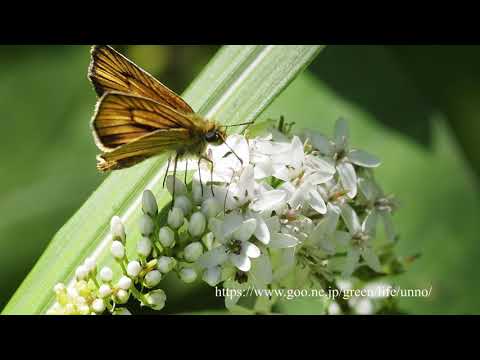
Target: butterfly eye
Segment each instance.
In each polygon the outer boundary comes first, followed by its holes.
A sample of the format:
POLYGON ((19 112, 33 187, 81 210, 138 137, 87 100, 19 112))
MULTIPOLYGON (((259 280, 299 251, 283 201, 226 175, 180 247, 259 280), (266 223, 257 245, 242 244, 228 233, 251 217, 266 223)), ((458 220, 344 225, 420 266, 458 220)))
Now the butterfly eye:
POLYGON ((208 142, 216 142, 220 139, 219 138, 217 131, 210 131, 205 134, 205 140, 208 142))

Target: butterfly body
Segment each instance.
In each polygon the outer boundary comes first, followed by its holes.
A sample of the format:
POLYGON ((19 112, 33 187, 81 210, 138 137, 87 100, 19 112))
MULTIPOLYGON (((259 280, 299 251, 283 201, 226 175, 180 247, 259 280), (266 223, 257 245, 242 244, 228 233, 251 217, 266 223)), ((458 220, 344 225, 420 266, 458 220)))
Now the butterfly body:
POLYGON ((109 46, 92 46, 89 78, 96 92, 99 97, 91 123, 91 128, 96 145, 103 152, 97 156, 97 168, 101 171, 116 170, 132 166, 150 157, 164 153, 174 155, 175 163, 180 158, 187 156, 202 158, 208 143, 218 144, 224 141, 226 135, 222 127, 213 121, 207 120, 195 113, 189 105, 179 96, 162 84, 152 76, 109 46))

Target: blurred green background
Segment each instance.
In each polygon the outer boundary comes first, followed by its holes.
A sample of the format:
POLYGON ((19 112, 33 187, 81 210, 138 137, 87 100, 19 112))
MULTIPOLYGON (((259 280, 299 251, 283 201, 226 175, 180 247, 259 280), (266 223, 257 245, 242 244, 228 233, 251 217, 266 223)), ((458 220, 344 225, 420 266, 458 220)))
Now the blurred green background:
MULTIPOLYGON (((400 237, 398 252, 403 255, 422 253, 422 257, 412 266, 411 271, 393 280, 405 287, 434 287, 429 299, 400 299, 402 310, 418 314, 460 314, 480 313, 479 269, 475 268, 480 252, 480 236, 477 228, 480 217, 479 189, 480 153, 476 148, 480 132, 480 46, 331 46, 326 48, 303 75, 293 82, 259 119, 284 117, 296 122, 298 128, 309 127, 331 134, 334 122, 339 115, 350 121, 353 145, 379 155, 383 161, 377 175, 387 191, 392 192, 400 199, 402 206, 394 218, 400 237)), ((86 76, 89 59, 89 46, 0 46, 0 150, 0 310, 4 306, 59 228, 66 222, 104 179, 95 169, 96 150, 89 129, 89 121, 96 98, 86 76)), ((219 46, 117 46, 115 47, 180 94, 202 69, 219 46)), ((178 301, 168 306, 171 311, 188 311, 221 305, 209 289, 201 288, 193 299, 173 294, 178 301)), ((290 312, 315 313, 315 302, 290 302, 290 312)))

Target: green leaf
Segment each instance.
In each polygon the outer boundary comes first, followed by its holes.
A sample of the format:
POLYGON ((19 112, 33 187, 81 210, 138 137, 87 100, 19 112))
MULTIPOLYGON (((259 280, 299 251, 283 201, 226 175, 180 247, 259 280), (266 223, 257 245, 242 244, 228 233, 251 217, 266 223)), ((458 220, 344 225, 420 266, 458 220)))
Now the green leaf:
MULTIPOLYGON (((160 208, 164 207, 170 200, 169 194, 161 188, 162 170, 167 156, 159 156, 132 168, 112 173, 68 222, 57 233, 44 253, 3 311, 4 314, 35 314, 44 313, 51 305, 54 298, 52 288, 58 282, 68 283, 73 276, 76 267, 88 256, 94 255, 101 264, 109 264, 107 257, 109 243, 108 238, 109 222, 113 215, 121 216, 126 226, 129 239, 127 250, 132 254, 133 245, 138 237, 138 233, 128 233, 129 229, 136 229, 136 222, 140 214, 139 206, 143 190, 148 187, 156 194, 160 208)), ((322 48, 322 46, 229 46, 222 48, 219 52, 184 94, 184 98, 199 114, 226 124, 246 122, 256 119, 280 92, 303 70, 322 48)))

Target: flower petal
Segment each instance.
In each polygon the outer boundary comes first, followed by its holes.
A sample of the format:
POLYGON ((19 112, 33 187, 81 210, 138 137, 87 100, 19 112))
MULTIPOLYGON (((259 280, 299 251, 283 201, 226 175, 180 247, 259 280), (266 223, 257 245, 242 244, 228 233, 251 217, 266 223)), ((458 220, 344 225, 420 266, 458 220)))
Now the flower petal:
POLYGON ((272 235, 270 243, 269 242, 269 247, 274 248, 288 248, 296 246, 298 243, 298 239, 291 235, 287 234, 280 233, 276 233, 272 235))
POLYGON ((243 221, 243 217, 240 215, 236 213, 230 213, 232 214, 228 214, 224 217, 222 226, 224 238, 228 238, 242 225, 243 221))
POLYGON ((246 243, 242 244, 242 252, 243 252, 250 258, 258 258, 261 254, 261 252, 259 248, 255 245, 249 242, 244 242, 246 243))
POLYGON ((249 211, 248 213, 247 211, 247 217, 250 217, 256 220, 257 224, 253 235, 261 242, 264 244, 268 244, 270 241, 270 231, 268 226, 264 219, 260 216, 249 211))
POLYGON ((353 150, 348 153, 347 158, 353 163, 359 166, 370 168, 374 168, 380 166, 381 162, 377 157, 362 150, 353 150))
POLYGON ((394 229, 393 222, 391 217, 391 213, 386 211, 385 211, 380 212, 383 221, 385 232, 387 238, 390 242, 394 242, 396 237, 396 234, 394 229))
POLYGON ((334 236, 335 238, 335 242, 341 246, 347 246, 350 242, 352 238, 351 234, 347 232, 343 231, 335 231, 334 236))
POLYGON ((249 257, 244 254, 237 255, 235 254, 231 254, 230 257, 230 261, 240 270, 244 272, 248 272, 250 270, 251 266, 251 261, 249 257))
POLYGON ((349 277, 352 275, 356 268, 359 260, 360 255, 360 251, 359 249, 355 247, 356 248, 350 248, 348 251, 344 266, 344 268, 342 272, 342 277, 349 277))
POLYGON ((250 274, 254 279, 254 281, 258 288, 265 288, 265 286, 271 283, 273 278, 272 267, 270 261, 270 257, 263 255, 254 261, 250 274))
POLYGON ((257 226, 257 220, 253 218, 246 220, 232 233, 232 238, 243 242, 249 240, 252 236, 257 226))
POLYGON ((355 211, 347 204, 343 204, 339 207, 341 207, 341 215, 348 229, 351 234, 355 234, 361 232, 362 230, 359 219, 355 211))
POLYGON ((219 265, 223 264, 228 258, 227 250, 225 246, 221 245, 201 255, 197 260, 200 265, 205 268, 210 268, 219 265))
POLYGON ((254 211, 260 212, 267 211, 272 211, 281 205, 284 201, 286 197, 286 193, 281 190, 273 190, 261 193, 259 197, 250 204, 250 208, 254 211))
POLYGON ((313 146, 316 149, 322 154, 327 155, 332 155, 334 151, 334 148, 332 144, 328 138, 320 134, 314 132, 308 135, 313 146))
POLYGON ((361 253, 362 257, 370 268, 379 273, 382 272, 381 265, 377 255, 375 253, 371 247, 366 247, 362 249, 361 253))
POLYGON ((362 230, 363 232, 372 236, 375 237, 378 218, 377 211, 373 210, 366 216, 362 224, 362 230))
POLYGON ((342 184, 345 190, 348 191, 347 195, 351 198, 355 197, 357 193, 357 177, 353 165, 347 162, 342 162, 337 165, 337 170, 342 184))
POLYGON ((310 193, 310 206, 316 211, 321 214, 326 214, 327 210, 327 207, 324 201, 320 195, 316 190, 310 190, 309 195, 310 193))

